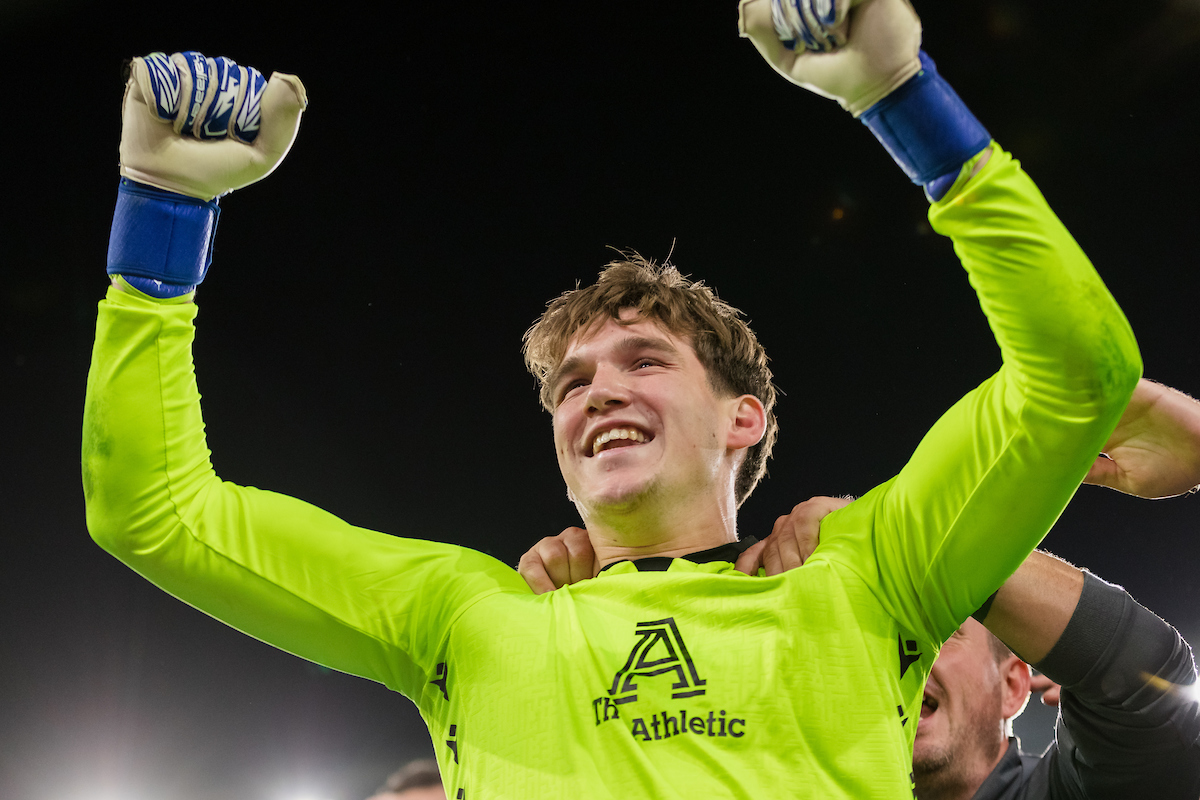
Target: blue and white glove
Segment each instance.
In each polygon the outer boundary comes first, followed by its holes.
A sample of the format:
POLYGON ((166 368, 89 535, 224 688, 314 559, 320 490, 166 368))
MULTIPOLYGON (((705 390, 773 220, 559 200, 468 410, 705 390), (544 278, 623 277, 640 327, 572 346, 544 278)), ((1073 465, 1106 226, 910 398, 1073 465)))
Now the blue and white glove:
POLYGON ((772 67, 788 80, 822 96, 836 100, 871 130, 913 182, 923 186, 931 200, 941 199, 954 183, 962 166, 989 145, 992 137, 938 73, 931 59, 921 50, 921 22, 908 0, 740 0, 738 29, 752 42, 772 67))
POLYGON ((778 38, 787 49, 794 50, 798 47, 815 52, 830 52, 846 44, 847 28, 847 17, 850 7, 861 0, 850 2, 836 2, 832 0, 772 0, 771 7, 773 23, 778 38))
POLYGON ((226 58, 208 58, 194 51, 169 55, 158 53, 131 59, 122 110, 121 177, 108 254, 108 273, 121 276, 136 288, 158 297, 178 296, 193 290, 207 274, 219 211, 217 198, 264 178, 278 166, 293 144, 307 99, 303 84, 295 76, 275 72, 268 82, 256 69, 243 67, 226 58))

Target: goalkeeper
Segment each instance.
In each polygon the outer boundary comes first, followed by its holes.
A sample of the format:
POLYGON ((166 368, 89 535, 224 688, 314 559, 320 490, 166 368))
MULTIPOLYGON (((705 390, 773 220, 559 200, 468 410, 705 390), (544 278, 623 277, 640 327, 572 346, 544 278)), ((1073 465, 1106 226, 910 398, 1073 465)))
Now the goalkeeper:
POLYGON ((449 797, 910 797, 912 739, 926 677, 940 644, 996 591, 1052 525, 1119 419, 1140 374, 1140 357, 1127 323, 1088 261, 1014 160, 997 146, 920 51, 920 24, 907 0, 867 0, 854 8, 795 0, 743 0, 741 29, 785 78, 837 100, 870 128, 930 199, 932 227, 952 239, 1000 346, 1004 364, 939 420, 898 475, 823 522, 821 549, 804 569, 765 579, 739 574, 736 512, 762 475, 775 433, 774 391, 762 348, 735 311, 674 271, 631 259, 605 269, 597 283, 557 298, 526 338, 526 361, 541 381, 560 469, 592 539, 601 578, 537 597, 512 569, 468 549, 363 530, 293 498, 221 482, 210 464, 191 356, 196 287, 207 273, 221 195, 268 175, 290 148, 306 100, 301 82, 190 53, 134 59, 124 101, 120 185, 108 258, 112 285, 100 308, 84 418, 83 471, 89 530, 99 543, 162 588, 242 631, 321 664, 382 682, 414 700, 429 726, 449 797))
MULTIPOLYGON (((1176 630, 1119 588, 1044 552, 1034 552, 1008 579, 985 611, 966 621, 942 648, 928 679, 914 743, 914 789, 919 800, 1033 800, 1153 797, 1157 800, 1195 800, 1200 794, 1200 708, 1194 698, 1196 671, 1192 650, 1176 630), (1042 702, 1062 708, 1051 747, 1039 756, 1025 753, 1012 731, 1012 720, 1023 711, 1031 691, 1044 691, 1042 702), (1031 677, 1031 664, 1044 674, 1031 677)), ((1084 481, 1146 498, 1163 498, 1197 490, 1200 483, 1200 403, 1173 389, 1142 379, 1116 429, 1084 481)), ((851 501, 824 497, 807 500, 777 520, 770 536, 742 552, 735 566, 748 574, 774 575, 804 565, 818 545, 821 518, 851 501)), ((521 573, 536 592, 551 591, 595 570, 586 531, 570 527, 558 536, 543 539, 521 559, 521 573)))

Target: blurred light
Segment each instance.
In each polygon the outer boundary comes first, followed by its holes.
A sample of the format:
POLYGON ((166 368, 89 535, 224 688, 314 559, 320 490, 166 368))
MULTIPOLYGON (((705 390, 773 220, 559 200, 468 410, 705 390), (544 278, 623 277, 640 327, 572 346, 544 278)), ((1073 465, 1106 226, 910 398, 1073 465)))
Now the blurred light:
POLYGON ((1165 692, 1170 692, 1188 702, 1200 702, 1200 684, 1195 683, 1186 685, 1173 683, 1158 676, 1143 672, 1142 677, 1148 684, 1165 692))
POLYGON ((303 770, 298 774, 277 777, 261 787, 266 790, 259 794, 260 800, 344 800, 342 793, 330 787, 339 783, 336 779, 328 775, 317 774, 308 770, 303 770))

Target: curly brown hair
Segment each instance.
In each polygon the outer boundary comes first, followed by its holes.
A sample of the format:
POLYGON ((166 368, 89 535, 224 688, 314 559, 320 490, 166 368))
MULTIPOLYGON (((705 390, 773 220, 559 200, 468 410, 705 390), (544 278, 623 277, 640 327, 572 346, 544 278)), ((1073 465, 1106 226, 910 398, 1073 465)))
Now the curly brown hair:
POLYGON ((550 379, 562 361, 574 335, 607 318, 626 326, 648 318, 690 343, 705 370, 713 390, 723 396, 753 395, 763 403, 766 413, 766 431, 758 444, 748 448, 735 483, 735 498, 739 507, 766 473, 766 464, 777 437, 778 427, 774 411, 777 393, 764 349, 738 309, 719 299, 713 290, 701 281, 691 281, 667 261, 660 265, 634 252, 621 252, 622 258, 606 265, 593 285, 568 291, 551 301, 542 317, 525 333, 523 351, 526 366, 539 382, 541 404, 552 413, 554 408, 550 379), (637 316, 622 320, 622 309, 636 309, 637 316))

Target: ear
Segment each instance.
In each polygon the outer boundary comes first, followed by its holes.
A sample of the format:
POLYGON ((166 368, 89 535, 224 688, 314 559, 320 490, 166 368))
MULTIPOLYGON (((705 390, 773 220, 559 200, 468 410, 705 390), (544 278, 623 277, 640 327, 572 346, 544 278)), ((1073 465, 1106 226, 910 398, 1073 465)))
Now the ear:
POLYGON ((763 402, 753 395, 746 394, 731 400, 731 413, 726 446, 732 450, 741 450, 754 446, 762 440, 766 429, 766 414, 763 402))
POLYGON ((1020 714, 1024 709, 1031 694, 1031 671, 1029 665, 1013 654, 997 666, 1001 680, 1002 694, 1002 714, 1006 720, 1011 720, 1020 714))

